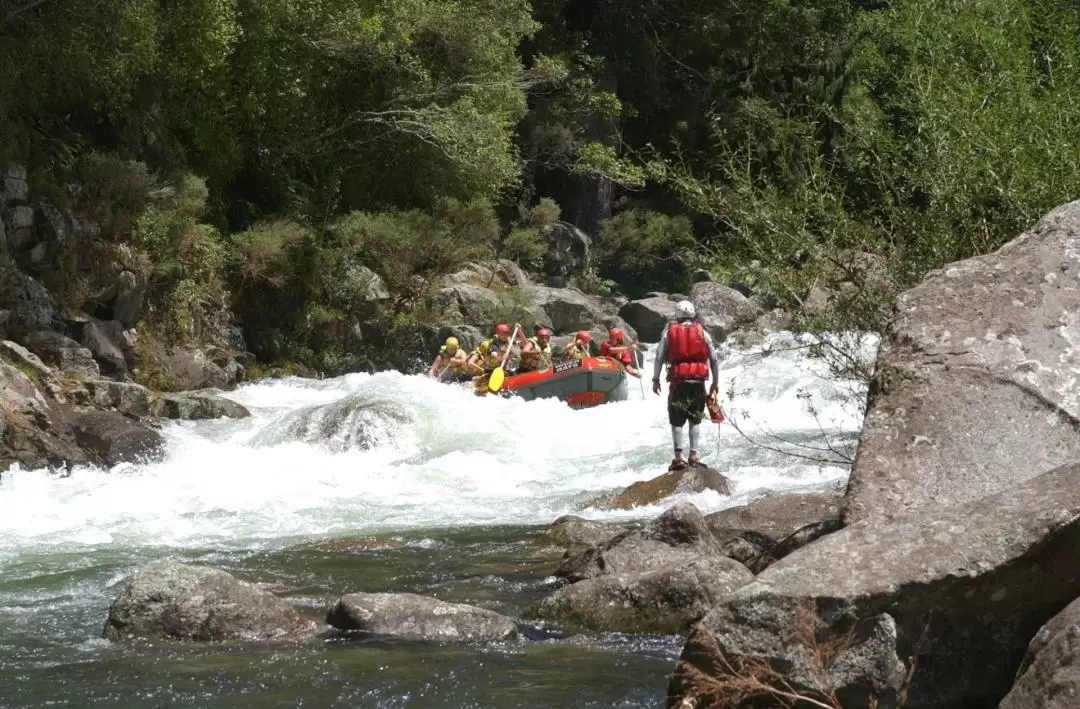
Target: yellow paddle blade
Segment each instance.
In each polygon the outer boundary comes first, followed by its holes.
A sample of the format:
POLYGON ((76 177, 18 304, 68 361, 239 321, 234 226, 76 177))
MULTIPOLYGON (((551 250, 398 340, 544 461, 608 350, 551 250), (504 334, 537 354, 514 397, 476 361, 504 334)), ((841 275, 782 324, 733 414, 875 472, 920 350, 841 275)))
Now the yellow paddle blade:
POLYGON ((505 376, 505 370, 501 367, 494 369, 488 380, 488 387, 490 391, 495 392, 499 391, 501 389, 505 376))

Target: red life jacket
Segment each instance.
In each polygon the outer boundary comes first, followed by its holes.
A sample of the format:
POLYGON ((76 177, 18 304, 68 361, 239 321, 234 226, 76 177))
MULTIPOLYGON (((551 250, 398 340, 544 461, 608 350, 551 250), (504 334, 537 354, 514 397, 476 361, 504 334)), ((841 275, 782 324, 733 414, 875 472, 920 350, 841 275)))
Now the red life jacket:
POLYGON ((606 357, 616 358, 624 364, 632 364, 632 357, 629 351, 624 351, 618 354, 613 354, 610 349, 614 346, 623 346, 622 344, 614 345, 609 339, 600 344, 599 356, 606 357))
POLYGON ((707 380, 709 372, 709 351, 702 324, 694 321, 669 323, 667 332, 668 344, 665 360, 672 365, 669 371, 669 378, 674 381, 687 380, 707 380))

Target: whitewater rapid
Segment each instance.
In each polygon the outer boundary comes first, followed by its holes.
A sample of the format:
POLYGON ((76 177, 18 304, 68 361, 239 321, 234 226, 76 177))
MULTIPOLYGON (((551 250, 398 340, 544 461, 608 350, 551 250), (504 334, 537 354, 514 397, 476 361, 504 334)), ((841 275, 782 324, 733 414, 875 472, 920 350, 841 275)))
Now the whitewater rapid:
MULTIPOLYGON (((647 358, 643 386, 631 379, 629 400, 577 412, 554 400, 533 401, 477 396, 466 390, 399 373, 357 374, 319 381, 294 378, 248 384, 224 395, 251 409, 250 419, 171 423, 164 428, 169 450, 163 462, 142 466, 127 465, 108 470, 77 468, 67 479, 41 471, 8 471, 0 480, 0 568, 31 555, 142 547, 248 549, 284 546, 296 540, 452 526, 547 524, 566 512, 596 518, 656 516, 663 507, 612 513, 581 508, 581 503, 601 493, 664 473, 672 453, 663 398, 648 391, 652 362, 647 358)), ((820 448, 825 439, 850 454, 862 423, 865 389, 859 382, 831 380, 823 362, 808 357, 791 334, 772 335, 763 348, 725 349, 721 369, 721 393, 735 393, 724 408, 746 435, 770 446, 790 447, 782 439, 820 448)), ((846 465, 789 456, 748 441, 732 426, 705 423, 702 460, 730 477, 735 487, 731 498, 708 492, 686 497, 706 512, 743 503, 764 490, 822 489, 846 480, 846 465)), ((872 359, 876 343, 868 339, 862 356, 872 359)))

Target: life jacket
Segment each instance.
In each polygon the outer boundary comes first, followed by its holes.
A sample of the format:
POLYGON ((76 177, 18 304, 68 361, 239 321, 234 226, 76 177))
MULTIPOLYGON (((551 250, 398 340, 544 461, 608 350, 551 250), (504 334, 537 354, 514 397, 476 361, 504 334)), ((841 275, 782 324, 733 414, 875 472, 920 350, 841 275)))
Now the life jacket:
POLYGON ((497 367, 501 364, 504 351, 502 347, 502 343, 496 338, 482 341, 473 352, 473 354, 479 354, 486 367, 491 368, 497 367))
POLYGON ((458 347, 453 355, 449 354, 446 346, 442 345, 439 351, 439 355, 448 367, 451 374, 459 374, 464 371, 465 362, 458 354, 464 352, 458 347))
POLYGON ((608 340, 601 343, 599 352, 600 356, 617 359, 624 364, 632 364, 633 360, 629 351, 625 350, 614 354, 611 350, 612 347, 621 347, 626 345, 621 344, 617 345, 608 340))
POLYGON ((709 351, 703 327, 700 323, 694 321, 670 322, 667 331, 668 344, 666 354, 666 361, 670 364, 669 377, 672 381, 691 380, 707 380, 709 372, 709 351))
POLYGON ((552 353, 550 339, 546 345, 540 345, 538 337, 532 337, 527 339, 532 345, 534 349, 529 352, 522 352, 523 365, 525 363, 538 369, 544 369, 551 365, 552 359, 552 353))
POLYGON ((586 345, 584 349, 580 346, 573 347, 566 355, 568 359, 580 360, 590 355, 586 345))

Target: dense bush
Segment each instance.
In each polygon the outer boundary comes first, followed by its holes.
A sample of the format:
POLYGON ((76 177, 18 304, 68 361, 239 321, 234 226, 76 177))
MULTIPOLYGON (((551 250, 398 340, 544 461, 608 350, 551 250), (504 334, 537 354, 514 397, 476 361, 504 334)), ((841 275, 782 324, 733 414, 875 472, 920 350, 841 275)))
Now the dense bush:
POLYGON ((260 357, 342 365, 393 340, 392 332, 425 318, 425 297, 443 275, 476 258, 508 257, 538 275, 551 263, 548 237, 560 219, 587 230, 594 243, 593 269, 573 281, 589 290, 683 290, 697 267, 748 285, 780 305, 800 306, 809 327, 881 327, 894 294, 946 262, 998 247, 1052 207, 1080 195, 1080 159, 1074 145, 1080 114, 1074 88, 1080 83, 1080 6, 1055 0, 901 0, 853 4, 846 0, 673 2, 590 0, 199 0, 165 4, 139 0, 0 3, 0 156, 28 163, 36 189, 57 205, 78 209, 98 230, 62 252, 41 276, 67 306, 91 308, 106 296, 120 266, 146 277, 154 321, 173 338, 189 337, 200 311, 231 301, 260 357))

